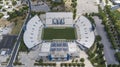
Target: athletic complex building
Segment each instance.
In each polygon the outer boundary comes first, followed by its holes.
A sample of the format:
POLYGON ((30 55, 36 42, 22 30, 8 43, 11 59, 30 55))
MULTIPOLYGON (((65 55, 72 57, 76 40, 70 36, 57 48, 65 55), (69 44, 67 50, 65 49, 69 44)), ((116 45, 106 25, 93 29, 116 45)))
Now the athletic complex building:
POLYGON ((57 60, 69 60, 71 58, 75 57, 79 57, 80 53, 79 47, 82 48, 90 48, 94 42, 95 38, 94 31, 92 30, 92 26, 89 20, 84 17, 85 16, 80 16, 75 22, 73 19, 73 14, 70 12, 48 12, 47 14, 46 12, 45 22, 41 22, 43 21, 36 15, 32 18, 29 21, 26 26, 26 29, 23 38, 25 45, 30 49, 31 49, 38 46, 38 45, 42 45, 40 47, 39 57, 43 59, 43 58, 47 58, 47 59, 52 61, 57 60))

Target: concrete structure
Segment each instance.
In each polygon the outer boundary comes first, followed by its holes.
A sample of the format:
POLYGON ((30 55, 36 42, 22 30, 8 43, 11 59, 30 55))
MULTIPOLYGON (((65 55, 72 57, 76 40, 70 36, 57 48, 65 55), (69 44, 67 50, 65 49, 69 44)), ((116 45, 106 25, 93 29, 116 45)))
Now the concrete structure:
POLYGON ((9 55, 10 51, 11 50, 7 48, 4 48, 0 49, 0 56, 5 56, 9 55))
POLYGON ((40 19, 37 15, 35 16, 30 20, 29 21, 27 25, 26 26, 26 30, 24 34, 24 37, 23 37, 25 45, 30 49, 38 45, 42 45, 40 46, 39 59, 45 59, 43 60, 47 59, 46 60, 48 59, 52 61, 56 60, 60 61, 61 60, 68 60, 74 57, 79 57, 79 53, 78 46, 82 46, 88 48, 90 48, 94 42, 95 38, 94 33, 92 29, 92 26, 89 20, 83 16, 79 17, 76 23, 73 20, 73 16, 72 18, 73 14, 70 12, 50 12, 46 13, 46 22, 44 23, 42 23, 40 19), (45 41, 41 39, 42 29, 42 28, 46 28, 47 27, 59 27, 57 28, 64 27, 71 27, 76 28, 77 32, 77 38, 76 40, 66 41, 65 39, 59 40, 60 39, 49 41, 45 41))
POLYGON ((70 60, 68 59, 75 57, 73 58, 78 57, 79 57, 79 53, 80 53, 75 42, 51 42, 53 43, 48 42, 47 43, 43 43, 42 47, 41 48, 39 56, 40 56, 40 59, 48 59, 53 61, 56 60, 65 60, 63 61, 68 60, 70 60))
POLYGON ((46 24, 45 22, 46 27, 59 27, 57 26, 62 27, 72 27, 73 25, 73 14, 70 12, 50 12, 46 13, 46 24))
POLYGON ((37 45, 41 42, 41 39, 39 38, 42 38, 37 36, 41 36, 43 24, 42 23, 38 16, 37 15, 33 17, 28 23, 26 27, 26 30, 23 37, 24 38, 24 42, 29 49, 37 45))
POLYGON ((2 51, 0 55, 5 55, 6 51, 2 51))
POLYGON ((82 17, 79 17, 75 25, 77 30, 78 40, 77 38, 76 42, 88 48, 90 48, 94 42, 95 38, 94 31, 92 30, 92 26, 90 21, 86 18, 84 16, 80 16, 82 17))

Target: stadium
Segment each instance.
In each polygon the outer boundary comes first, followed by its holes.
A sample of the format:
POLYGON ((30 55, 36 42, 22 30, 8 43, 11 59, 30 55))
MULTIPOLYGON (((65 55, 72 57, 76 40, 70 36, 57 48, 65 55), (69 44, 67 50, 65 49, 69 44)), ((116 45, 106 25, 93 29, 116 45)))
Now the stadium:
POLYGON ((78 17, 78 18, 75 22, 73 19, 73 14, 70 12, 48 12, 45 17, 45 21, 42 21, 36 14, 34 17, 29 20, 26 26, 26 30, 25 30, 23 38, 24 42, 28 49, 33 49, 39 45, 40 45, 39 59, 47 59, 51 61, 53 61, 60 60, 58 61, 65 60, 63 61, 68 60, 72 58, 79 57, 80 57, 80 52, 79 50, 80 48, 85 49, 85 48, 89 49, 92 45, 94 43, 95 37, 93 29, 92 31, 92 26, 90 21, 83 16, 78 17))

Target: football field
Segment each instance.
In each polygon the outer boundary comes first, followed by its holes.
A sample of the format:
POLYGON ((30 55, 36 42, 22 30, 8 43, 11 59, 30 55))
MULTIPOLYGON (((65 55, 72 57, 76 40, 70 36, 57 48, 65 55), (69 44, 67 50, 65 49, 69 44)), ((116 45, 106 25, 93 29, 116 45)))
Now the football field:
POLYGON ((64 39, 71 40, 76 39, 76 32, 75 28, 43 28, 42 35, 42 39, 45 40, 59 39, 64 39))

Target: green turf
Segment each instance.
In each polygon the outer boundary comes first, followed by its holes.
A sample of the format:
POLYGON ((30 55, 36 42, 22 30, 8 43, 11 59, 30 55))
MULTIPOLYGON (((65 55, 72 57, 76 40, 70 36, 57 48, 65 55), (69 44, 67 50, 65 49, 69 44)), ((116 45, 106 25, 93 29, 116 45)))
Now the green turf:
POLYGON ((62 29, 58 28, 45 28, 43 29, 42 38, 43 40, 47 40, 58 39, 66 39, 71 40, 76 39, 76 32, 75 28, 60 28, 62 29))

